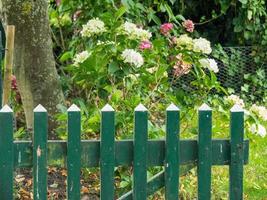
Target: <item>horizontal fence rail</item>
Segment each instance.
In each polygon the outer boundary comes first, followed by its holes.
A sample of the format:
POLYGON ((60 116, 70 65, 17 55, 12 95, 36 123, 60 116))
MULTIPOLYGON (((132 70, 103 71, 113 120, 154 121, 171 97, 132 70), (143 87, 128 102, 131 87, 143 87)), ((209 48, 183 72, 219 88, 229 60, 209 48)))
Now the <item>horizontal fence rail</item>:
MULTIPOLYGON (((47 147, 47 161, 49 166, 60 167, 67 167, 67 141, 52 141, 48 140, 47 147)), ((81 140, 81 167, 99 167, 100 157, 100 140, 93 141, 87 140, 81 140)), ((14 147, 14 168, 30 168, 33 166, 32 159, 32 142, 28 141, 15 141, 13 145, 14 147)), ((227 139, 217 139, 212 141, 212 165, 229 165, 231 161, 230 148, 230 141, 227 139)), ((133 160, 133 154, 134 144, 132 140, 115 141, 115 166, 132 166, 133 160)), ((148 140, 147 145, 148 150, 147 161, 147 167, 156 166, 164 166, 165 150, 165 140, 148 140)), ((195 140, 180 140, 180 165, 186 165, 192 163, 197 163, 198 157, 198 142, 195 140)), ((244 164, 248 163, 249 144, 248 140, 244 140, 243 144, 244 154, 244 164)))
POLYGON ((230 188, 228 197, 232 200, 238 200, 243 198, 243 165, 248 164, 249 150, 249 141, 244 139, 244 111, 236 105, 230 110, 230 139, 212 139, 212 109, 204 103, 198 110, 198 139, 180 139, 180 110, 172 103, 166 110, 166 139, 152 140, 148 139, 148 122, 149 112, 141 103, 134 111, 134 134, 132 140, 115 140, 115 111, 110 105, 106 105, 101 111, 101 129, 100 140, 81 140, 81 110, 74 104, 68 110, 68 120, 67 125, 68 137, 67 141, 47 140, 48 125, 47 121, 48 117, 47 111, 40 105, 34 109, 34 132, 33 141, 13 141, 13 111, 6 105, 0 111, 0 152, 5 152, 0 154, 0 199, 13 199, 13 171, 17 168, 33 168, 34 199, 47 199, 47 166, 67 167, 67 196, 69 200, 76 200, 81 198, 80 193, 81 186, 80 181, 81 168, 100 167, 100 200, 116 199, 115 190, 114 171, 116 166, 133 166, 133 189, 118 199, 123 200, 129 199, 144 200, 155 191, 163 186, 165 187, 165 200, 177 200, 179 196, 179 177, 184 173, 179 166, 187 165, 191 168, 197 165, 198 187, 198 199, 206 200, 211 199, 211 168, 215 165, 229 165, 230 178, 229 182, 230 188), (164 170, 151 179, 147 180, 147 167, 162 166, 164 170))

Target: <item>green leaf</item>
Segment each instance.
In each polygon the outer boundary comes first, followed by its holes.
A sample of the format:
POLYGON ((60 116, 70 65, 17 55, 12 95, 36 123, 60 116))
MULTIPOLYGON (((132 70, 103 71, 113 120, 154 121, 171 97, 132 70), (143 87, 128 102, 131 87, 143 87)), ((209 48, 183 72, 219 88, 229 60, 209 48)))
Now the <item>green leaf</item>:
POLYGON ((180 15, 178 15, 177 14, 176 19, 180 20, 185 21, 185 20, 184 16, 180 15))
POLYGON ((114 74, 116 72, 120 69, 117 62, 115 61, 113 62, 111 62, 108 67, 108 71, 110 74, 114 74))
POLYGON ((115 14, 116 21, 120 18, 126 13, 127 9, 125 6, 123 6, 119 8, 115 14))
POLYGON ((127 181, 121 181, 120 184, 120 188, 124 188, 128 186, 129 186, 130 183, 127 181))
POLYGON ((239 0, 239 2, 241 2, 243 4, 247 4, 248 0, 239 0))
POLYGON ((178 0, 170 0, 171 4, 174 5, 174 3, 178 0))
POLYGON ((63 53, 60 58, 60 61, 63 62, 73 57, 73 53, 70 51, 66 51, 68 52, 63 53))

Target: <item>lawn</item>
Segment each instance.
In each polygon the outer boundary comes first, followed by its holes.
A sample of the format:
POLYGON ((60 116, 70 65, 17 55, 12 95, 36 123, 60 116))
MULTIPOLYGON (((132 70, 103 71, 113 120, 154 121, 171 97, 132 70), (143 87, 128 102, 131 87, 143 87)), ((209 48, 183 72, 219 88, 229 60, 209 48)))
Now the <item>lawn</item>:
MULTIPOLYGON (((259 136, 249 134, 245 134, 245 138, 247 138, 250 140, 249 163, 244 168, 244 199, 255 200, 267 200, 267 148, 267 138, 263 138, 259 136)), ((219 200, 228 200, 229 191, 229 166, 212 166, 212 199, 219 200)), ((192 199, 196 198, 197 190, 197 178, 196 169, 192 169, 186 176, 180 178, 180 188, 181 196, 185 199, 192 199)), ((229 137, 229 130, 228 121, 223 124, 215 123, 220 121, 220 114, 214 112, 213 120, 214 124, 213 129, 213 138, 225 138, 229 137)), ((194 119, 192 124, 196 128, 196 119, 194 119)), ((184 134, 190 137, 195 137, 187 133, 184 134)))

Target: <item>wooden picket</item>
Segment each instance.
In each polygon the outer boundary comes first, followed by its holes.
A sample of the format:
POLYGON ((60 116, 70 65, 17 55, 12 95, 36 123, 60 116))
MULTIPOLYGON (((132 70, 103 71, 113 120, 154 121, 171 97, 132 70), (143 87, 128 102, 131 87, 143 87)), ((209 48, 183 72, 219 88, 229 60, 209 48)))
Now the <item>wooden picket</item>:
POLYGON ((34 200, 42 200, 47 199, 47 141, 48 125, 47 112, 46 110, 43 106, 39 105, 34 109, 34 126, 33 147, 33 176, 34 196, 34 200))
POLYGON ((211 197, 211 175, 212 157, 211 142, 212 116, 212 112, 210 108, 205 104, 203 104, 199 109, 199 123, 198 128, 199 126, 198 145, 198 161, 197 165, 198 175, 198 198, 199 200, 203 200, 210 199, 211 197))
POLYGON ((229 200, 243 200, 243 165, 248 164, 249 141, 244 139, 244 113, 241 107, 235 106, 231 109, 230 139, 220 139, 212 140, 212 109, 204 103, 198 110, 198 124, 199 134, 197 140, 188 140, 180 139, 180 110, 172 103, 166 110, 166 138, 159 140, 148 140, 148 110, 141 104, 136 107, 134 114, 134 140, 115 141, 115 111, 110 105, 106 105, 101 111, 101 140, 81 140, 81 110, 74 104, 68 110, 68 141, 57 141, 47 140, 48 122, 48 114, 44 107, 40 105, 34 109, 34 132, 33 141, 13 141, 13 112, 8 106, 4 106, 0 111, 0 199, 13 199, 13 171, 17 168, 33 168, 34 200, 47 199, 47 166, 67 167, 67 199, 72 200, 80 199, 80 172, 83 167, 100 167, 100 177, 101 181, 100 200, 114 199, 125 200, 131 199, 138 200, 144 200, 158 189, 165 187, 165 200, 175 200, 179 198, 179 177, 184 173, 178 169, 180 165, 197 166, 198 184, 198 199, 203 200, 211 199, 211 166, 216 165, 229 165, 230 177, 230 182, 229 200), (114 169, 118 166, 133 166, 133 189, 121 197, 115 197, 114 169), (162 166, 164 170, 151 179, 147 181, 147 167, 162 166))
POLYGON ((0 114, 0 199, 12 199, 13 193, 13 157, 14 153, 13 146, 13 111, 7 106, 5 106, 1 109, 0 114))
POLYGON ((76 105, 72 105, 68 110, 68 131, 67 152, 67 168, 68 172, 67 181, 67 194, 68 200, 73 200, 80 199, 80 181, 81 159, 81 115, 80 110, 76 105))
POLYGON ((114 112, 113 108, 109 105, 106 105, 101 111, 101 133, 100 154, 100 169, 101 183, 100 198, 103 199, 114 199, 114 177, 115 157, 115 141, 114 143, 115 137, 115 119, 114 112))
POLYGON ((178 199, 179 191, 179 167, 176 166, 180 166, 179 161, 179 153, 180 147, 179 149, 180 144, 179 139, 179 128, 180 123, 179 122, 180 114, 179 110, 175 105, 171 104, 167 109, 166 132, 166 139, 165 166, 165 199, 172 200, 176 200, 178 199))

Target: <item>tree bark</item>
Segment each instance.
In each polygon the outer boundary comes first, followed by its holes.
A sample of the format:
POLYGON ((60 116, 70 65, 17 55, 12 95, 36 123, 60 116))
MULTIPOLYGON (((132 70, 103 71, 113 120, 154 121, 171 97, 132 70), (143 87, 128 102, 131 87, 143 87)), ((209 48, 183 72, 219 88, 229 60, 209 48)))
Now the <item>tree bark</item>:
MULTIPOLYGON (((14 67, 14 73, 17 79, 19 91, 21 95, 24 110, 26 117, 27 128, 32 130, 33 124, 33 110, 38 104, 42 104, 48 111, 49 115, 49 124, 50 130, 54 130, 56 123, 53 116, 57 113, 57 106, 60 104, 64 104, 64 98, 59 79, 55 65, 55 61, 53 54, 52 40, 50 34, 50 29, 48 15, 48 7, 47 0, 0 0, 0 8, 4 23, 10 25, 15 25, 16 29, 15 38, 14 67)), ((50 137, 55 135, 51 134, 50 137)))

